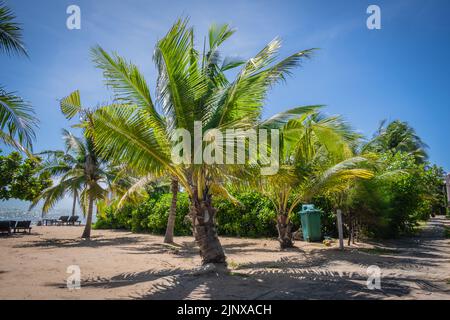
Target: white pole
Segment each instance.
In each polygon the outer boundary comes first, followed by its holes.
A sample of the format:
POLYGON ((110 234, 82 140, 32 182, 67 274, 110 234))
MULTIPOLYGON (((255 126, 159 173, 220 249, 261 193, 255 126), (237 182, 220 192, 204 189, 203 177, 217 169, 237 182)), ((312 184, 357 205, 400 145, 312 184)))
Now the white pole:
POLYGON ((450 175, 449 173, 446 177, 446 183, 447 199, 447 205, 450 209, 450 175))
POLYGON ((342 212, 339 208, 337 211, 337 222, 338 226, 339 242, 339 248, 340 250, 344 250, 343 230, 342 221, 342 212))

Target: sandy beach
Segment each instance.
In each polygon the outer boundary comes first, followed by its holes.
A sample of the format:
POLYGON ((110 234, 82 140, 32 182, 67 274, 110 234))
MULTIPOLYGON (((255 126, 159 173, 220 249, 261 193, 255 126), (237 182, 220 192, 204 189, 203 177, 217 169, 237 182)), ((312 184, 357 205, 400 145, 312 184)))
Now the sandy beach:
POLYGON ((357 244, 341 253, 335 246, 327 247, 320 243, 296 242, 296 248, 280 252, 276 239, 256 239, 220 238, 228 258, 229 270, 206 272, 199 270, 200 259, 192 237, 177 237, 175 246, 163 245, 161 236, 117 231, 94 230, 91 241, 79 240, 83 227, 34 227, 31 235, 14 235, 10 237, 0 236, 0 299, 450 299, 450 240, 443 237, 443 225, 450 225, 446 218, 436 218, 431 220, 418 237, 380 243, 357 244), (69 290, 66 285, 67 268, 72 265, 79 266, 81 271, 81 290, 69 290), (377 265, 382 271, 381 290, 370 290, 367 286, 367 267, 377 265))

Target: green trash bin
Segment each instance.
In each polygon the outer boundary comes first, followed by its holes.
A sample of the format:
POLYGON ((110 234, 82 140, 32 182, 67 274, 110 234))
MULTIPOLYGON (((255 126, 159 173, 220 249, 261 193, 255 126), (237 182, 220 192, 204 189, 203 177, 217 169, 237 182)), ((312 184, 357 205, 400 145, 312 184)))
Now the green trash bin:
POLYGON ((301 222, 304 240, 308 242, 318 241, 322 241, 321 226, 321 217, 322 211, 311 204, 307 204, 302 206, 300 213, 301 222))

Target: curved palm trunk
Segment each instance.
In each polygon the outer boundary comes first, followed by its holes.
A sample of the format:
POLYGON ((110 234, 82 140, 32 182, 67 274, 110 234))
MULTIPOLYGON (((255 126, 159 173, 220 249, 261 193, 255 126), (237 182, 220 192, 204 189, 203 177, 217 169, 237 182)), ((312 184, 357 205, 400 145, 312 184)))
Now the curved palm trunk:
POLYGON ((278 238, 280 244, 280 248, 283 249, 288 248, 292 248, 293 246, 293 242, 292 223, 288 220, 288 216, 285 214, 279 214, 277 217, 277 228, 279 237, 278 238))
POLYGON ((77 196, 77 192, 78 191, 74 190, 73 195, 73 200, 72 213, 72 217, 76 216, 75 215, 76 205, 77 196))
POLYGON ((174 234, 174 230, 176 217, 177 197, 178 191, 178 180, 174 177, 171 182, 172 201, 169 214, 166 230, 164 241, 164 243, 173 243, 174 234))
POLYGON ((191 202, 190 215, 192 219, 193 227, 193 231, 196 242, 200 249, 200 255, 204 265, 209 263, 224 264, 226 263, 226 258, 223 249, 219 240, 215 223, 215 217, 217 210, 212 206, 211 199, 211 195, 206 195, 203 199, 199 199, 195 190, 194 193, 194 197, 191 202))
POLYGON ((86 239, 90 239, 92 223, 93 206, 94 200, 92 196, 90 195, 89 195, 88 214, 87 212, 86 225, 84 231, 82 235, 82 238, 86 239))

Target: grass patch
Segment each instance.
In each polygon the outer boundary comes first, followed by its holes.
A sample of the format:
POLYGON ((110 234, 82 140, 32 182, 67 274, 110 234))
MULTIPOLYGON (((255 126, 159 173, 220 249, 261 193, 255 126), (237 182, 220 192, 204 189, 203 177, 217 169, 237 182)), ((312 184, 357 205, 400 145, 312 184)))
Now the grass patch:
POLYGON ((236 276, 244 278, 246 278, 250 277, 250 275, 242 273, 234 272, 229 272, 229 275, 232 276, 236 276))
POLYGON ((450 238, 450 226, 445 226, 444 229, 444 237, 446 238, 450 238))
POLYGON ((238 269, 240 265, 240 264, 232 260, 228 263, 228 267, 231 269, 238 269))
POLYGON ((416 223, 412 228, 408 234, 407 232, 407 235, 412 236, 418 236, 425 228, 428 224, 428 221, 422 220, 417 222, 416 223))
POLYGON ((363 248, 359 249, 359 251, 371 254, 379 255, 384 254, 398 254, 399 252, 398 250, 382 248, 380 248, 376 247, 378 248, 363 248))

